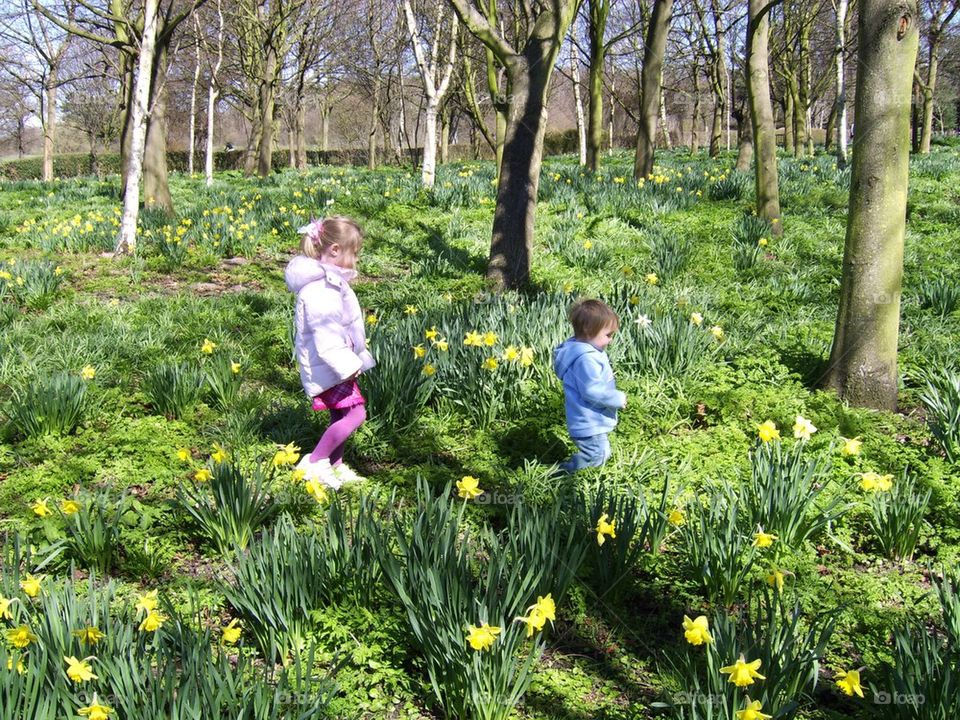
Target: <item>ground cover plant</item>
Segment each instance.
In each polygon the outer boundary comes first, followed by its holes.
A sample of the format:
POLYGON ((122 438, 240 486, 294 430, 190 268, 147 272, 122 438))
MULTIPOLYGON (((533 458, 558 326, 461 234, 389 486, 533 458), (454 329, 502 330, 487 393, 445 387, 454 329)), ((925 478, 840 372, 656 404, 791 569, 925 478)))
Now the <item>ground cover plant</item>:
POLYGON ((548 159, 541 179, 532 291, 490 295, 483 281, 494 200, 492 163, 441 165, 434 189, 424 190, 414 169, 326 167, 253 179, 226 171, 208 188, 200 177, 170 176, 177 214, 142 213, 139 249, 133 256, 109 257, 118 225, 119 179, 0 184, 0 415, 0 718, 486 718, 627 720, 634 718, 953 718, 960 684, 960 478, 959 305, 958 148, 942 147, 912 162, 901 329, 899 413, 854 410, 820 388, 836 316, 849 177, 830 155, 782 160, 783 237, 750 214, 752 183, 733 170, 734 157, 663 153, 650 177, 633 182, 631 156, 615 156, 595 175, 565 157, 548 159), (367 233, 356 286, 377 368, 360 377, 370 416, 348 448, 348 460, 369 479, 334 494, 293 470, 325 425, 304 399, 292 354, 292 300, 282 276, 305 220, 330 212, 356 217, 367 233), (569 334, 565 310, 579 296, 601 297, 621 316, 610 358, 629 402, 612 437, 615 455, 604 468, 563 479, 553 469, 570 451, 550 350, 569 334))

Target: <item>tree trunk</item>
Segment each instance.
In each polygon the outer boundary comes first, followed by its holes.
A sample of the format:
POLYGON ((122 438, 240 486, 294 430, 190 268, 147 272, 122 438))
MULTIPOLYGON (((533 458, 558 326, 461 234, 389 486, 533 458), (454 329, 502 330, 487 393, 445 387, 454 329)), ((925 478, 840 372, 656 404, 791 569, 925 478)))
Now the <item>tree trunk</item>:
MULTIPOLYGON (((639 119, 634 169, 634 177, 638 179, 647 177, 652 171, 654 163, 657 117, 661 109, 662 91, 662 71, 667 38, 671 20, 673 0, 656 0, 648 27, 641 76, 641 87, 639 119)), ((664 133, 668 132, 664 126, 664 133)))
POLYGON ((207 110, 207 131, 205 161, 205 171, 206 185, 209 186, 213 183, 214 159, 214 121, 217 92, 214 83, 214 79, 212 76, 208 87, 207 110))
POLYGON ((129 107, 130 117, 130 154, 125 176, 125 186, 120 234, 116 248, 117 253, 134 252, 136 247, 136 233, 139 210, 140 179, 142 170, 147 126, 148 108, 156 45, 158 0, 146 0, 144 11, 144 22, 137 68, 135 85, 132 89, 133 104, 129 107))
POLYGON ((435 182, 436 172, 436 157, 438 141, 437 133, 438 115, 438 101, 435 96, 428 98, 427 106, 424 114, 425 122, 425 134, 423 146, 422 171, 421 176, 422 183, 425 188, 432 188, 435 182))
POLYGON ((275 88, 278 63, 277 51, 272 42, 266 47, 266 56, 264 66, 264 71, 259 90, 259 105, 258 114, 260 118, 260 131, 257 156, 257 175, 261 177, 268 177, 272 170, 273 137, 275 130, 275 88))
POLYGON ((700 116, 701 98, 699 74, 696 67, 693 74, 694 89, 694 98, 692 116, 690 151, 692 155, 698 154, 700 138, 699 133, 700 116))
POLYGON ((377 132, 380 110, 380 99, 382 82, 378 73, 374 78, 373 97, 373 104, 368 135, 368 150, 367 165, 368 169, 373 170, 377 168, 377 132))
POLYGON ((837 159, 839 168, 845 167, 847 162, 847 149, 848 133, 846 93, 844 61, 845 36, 848 7, 848 0, 838 0, 836 23, 836 84, 837 149, 837 159))
POLYGON ((858 139, 853 153, 849 206, 839 307, 826 384, 852 405, 895 410, 897 405, 897 354, 909 161, 909 141, 911 86, 919 42, 917 0, 861 0, 859 12, 858 69, 854 120, 858 139))
POLYGON ((51 68, 49 77, 47 79, 45 90, 45 118, 43 124, 43 181, 52 181, 54 177, 54 170, 53 163, 56 134, 56 118, 57 68, 51 68))
POLYGON ((836 132, 837 116, 837 103, 834 101, 827 119, 825 130, 824 151, 829 154, 833 148, 834 136, 836 132))
POLYGON ((323 153, 329 152, 329 123, 332 110, 332 106, 325 104, 321 109, 321 149, 323 153))
POLYGON ((150 108, 147 122, 145 146, 142 169, 143 189, 145 207, 162 210, 167 215, 174 215, 174 207, 169 187, 169 174, 167 164, 166 121, 166 77, 169 36, 157 41, 152 61, 153 69, 151 83, 148 89, 150 96, 150 108))
POLYGON ((120 54, 121 69, 120 74, 121 82, 120 123, 121 127, 120 136, 121 197, 125 197, 126 182, 129 175, 128 168, 130 157, 132 138, 132 107, 134 103, 134 95, 135 75, 138 65, 137 56, 122 50, 120 54))
POLYGON ((588 76, 588 91, 589 95, 586 148, 586 166, 591 172, 595 173, 599 170, 602 151, 603 137, 603 75, 606 49, 603 43, 603 38, 594 38, 591 31, 590 62, 588 76))
POLYGON ((672 149, 672 140, 668 123, 668 118, 666 110, 665 94, 662 90, 662 76, 661 79, 661 90, 659 104, 659 124, 664 140, 664 144, 667 149, 672 149))
POLYGON ((188 137, 188 173, 191 177, 194 172, 197 102, 198 87, 201 68, 200 43, 199 38, 196 41, 195 66, 191 88, 189 126, 188 137))
POLYGON ((586 127, 580 87, 579 56, 576 43, 572 41, 570 43, 570 69, 572 80, 576 115, 579 158, 579 164, 582 166, 586 165, 587 159, 587 148, 586 127))
POLYGON ((790 86, 790 83, 785 83, 783 113, 784 111, 784 148, 787 154, 791 155, 795 155, 796 148, 795 141, 795 114, 794 93, 790 86))
POLYGON ((923 98, 922 109, 922 126, 919 153, 926 154, 930 153, 933 124, 934 99, 935 87, 937 79, 938 69, 937 43, 931 40, 928 57, 928 71, 926 80, 921 89, 923 98))
POLYGON ((510 115, 508 119, 498 191, 487 277, 497 289, 516 289, 528 284, 534 236, 534 225, 542 156, 543 139, 547 124, 547 92, 555 53, 550 52, 548 39, 539 42, 531 41, 527 53, 518 57, 507 70, 512 98, 510 115))
POLYGON ((781 234, 778 176, 776 154, 776 132, 770 95, 768 47, 769 15, 762 11, 766 5, 766 0, 749 0, 748 48, 747 69, 747 88, 756 156, 754 165, 755 171, 756 213, 771 222, 773 235, 781 234))
POLYGON ((754 153, 753 134, 752 123, 742 114, 737 117, 738 135, 738 154, 735 166, 736 170, 744 172, 750 169, 754 153))
POLYGON ((301 172, 306 171, 308 163, 305 132, 306 114, 306 104, 302 95, 296 98, 297 105, 294 116, 295 168, 301 172))
POLYGON ((488 90, 495 115, 495 137, 496 177, 499 178, 501 169, 504 150, 505 139, 507 132, 507 114, 509 107, 509 90, 505 93, 500 91, 495 54, 489 48, 485 48, 488 90))

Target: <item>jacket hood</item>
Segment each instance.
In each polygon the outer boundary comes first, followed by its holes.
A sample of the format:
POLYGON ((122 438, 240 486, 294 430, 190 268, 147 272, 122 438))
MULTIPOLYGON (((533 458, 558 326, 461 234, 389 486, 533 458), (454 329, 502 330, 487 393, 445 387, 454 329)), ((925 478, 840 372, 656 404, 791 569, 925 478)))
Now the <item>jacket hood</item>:
POLYGON ((297 293, 307 285, 321 279, 334 277, 348 282, 356 276, 356 271, 343 269, 335 266, 322 263, 318 260, 301 255, 296 255, 288 264, 285 271, 285 278, 288 289, 293 293, 297 293))
POLYGON ((600 352, 589 343, 578 340, 574 338, 570 338, 557 347, 554 354, 554 370, 558 377, 562 380, 567 371, 577 359, 588 353, 600 352))

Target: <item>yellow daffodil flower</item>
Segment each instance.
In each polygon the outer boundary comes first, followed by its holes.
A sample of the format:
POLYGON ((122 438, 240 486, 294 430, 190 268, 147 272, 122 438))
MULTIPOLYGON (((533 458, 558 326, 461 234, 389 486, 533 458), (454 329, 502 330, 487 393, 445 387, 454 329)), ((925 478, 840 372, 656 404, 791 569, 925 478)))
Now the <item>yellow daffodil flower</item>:
POLYGON ((725 335, 724 331, 722 327, 718 325, 711 326, 710 333, 716 340, 721 341, 724 339, 725 335))
POLYGON ((551 593, 546 596, 538 596, 537 602, 529 607, 527 615, 516 619, 527 624, 527 637, 531 637, 535 631, 542 631, 547 620, 553 622, 556 618, 556 606, 551 593))
POLYGON ((776 535, 764 532, 762 526, 754 535, 753 546, 759 548, 766 548, 771 547, 778 538, 776 535))
POLYGON ((501 631, 500 627, 490 625, 484 622, 481 626, 477 627, 472 625, 468 625, 468 633, 466 637, 467 641, 473 649, 479 651, 488 650, 493 644, 501 631))
POLYGON ((528 367, 532 365, 534 361, 534 351, 532 347, 521 347, 519 357, 519 362, 521 366, 528 367))
POLYGON ((844 439, 844 443, 841 449, 841 454, 844 456, 855 456, 860 454, 862 445, 862 441, 857 438, 853 438, 851 439, 844 439))
POLYGON ((426 353, 426 349, 422 344, 418 344, 411 348, 413 354, 416 359, 421 359, 425 357, 426 353))
POLYGON ((88 364, 84 366, 80 372, 81 378, 87 381, 93 380, 96 374, 96 370, 93 366, 88 364))
POLYGON ((104 637, 104 633, 94 626, 87 626, 81 629, 73 631, 72 635, 78 639, 83 643, 91 645, 95 645, 98 641, 104 637))
POLYGON ((37 597, 41 588, 41 580, 28 573, 24 579, 20 581, 19 585, 22 591, 31 598, 37 597))
POLYGON ((702 313, 697 312, 693 312, 690 317, 690 323, 695 326, 699 326, 702 325, 703 319, 702 313))
POLYGON ((205 338, 200 349, 203 354, 211 355, 214 351, 216 349, 217 345, 208 338, 205 338))
POLYGON ((479 480, 475 477, 467 475, 456 483, 459 497, 467 500, 471 500, 482 495, 484 491, 479 488, 479 480))
POLYGON ((891 490, 893 482, 893 477, 891 474, 883 475, 873 472, 864 472, 861 477, 861 487, 864 491, 871 492, 886 492, 891 490))
POLYGON ((43 518, 52 515, 52 511, 47 504, 49 499, 45 498, 37 501, 31 506, 32 511, 39 517, 43 518))
POLYGON ((589 240, 585 240, 583 244, 583 248, 586 250, 590 250, 593 246, 593 242, 589 240))
POLYGON ((37 637, 25 624, 6 631, 6 637, 9 643, 18 649, 22 649, 28 647, 32 643, 37 641, 37 637))
POLYGON ((319 479, 314 478, 308 481, 307 481, 305 486, 308 493, 319 503, 323 503, 327 501, 328 495, 326 487, 319 479))
POLYGON ((109 715, 115 711, 111 708, 100 704, 96 693, 94 693, 93 700, 89 706, 78 708, 77 713, 82 717, 86 717, 90 720, 109 720, 109 715))
POLYGON ((758 239, 758 246, 761 247, 767 247, 768 243, 769 243, 768 238, 764 237, 762 237, 758 239))
POLYGON ((436 368, 432 364, 426 363, 423 368, 423 374, 427 376, 433 376, 436 372, 436 368))
POLYGON ((846 695, 851 696, 855 694, 864 699, 864 695, 860 680, 860 674, 859 670, 849 670, 851 671, 838 672, 835 676, 835 683, 846 695))
POLYGON ((674 508, 668 516, 668 522, 676 527, 682 526, 685 522, 685 515, 684 511, 678 508, 674 508))
POLYGON ((177 451, 176 455, 178 459, 183 462, 188 462, 191 458, 191 453, 189 449, 185 448, 181 448, 177 451))
POLYGON ((470 331, 465 334, 463 345, 470 347, 482 347, 482 336, 478 332, 474 331, 470 331))
POLYGON ((65 499, 60 502, 60 508, 64 515, 70 515, 78 513, 82 509, 82 505, 77 501, 73 499, 65 499))
POLYGON ((771 420, 768 420, 758 426, 758 436, 761 441, 765 443, 780 439, 780 433, 775 423, 771 420))
POLYGON ((15 599, 7 598, 0 595, 0 619, 13 620, 13 617, 9 607, 17 600, 15 599))
POLYGON ((209 469, 205 468, 201 468, 196 471, 194 475, 194 479, 199 482, 206 482, 212 479, 212 474, 209 469))
POLYGON ((707 617, 702 615, 692 620, 684 614, 683 622, 684 636, 687 642, 693 645, 698 646, 702 644, 712 642, 712 637, 709 631, 709 625, 707 617))
MULTIPOLYGON (((16 665, 16 670, 19 675, 23 675, 26 671, 26 667, 21 659, 18 659, 16 665)), ((7 670, 11 672, 14 668, 13 657, 8 657, 7 664, 7 670)))
POLYGON ((222 629, 222 637, 221 639, 224 644, 235 644, 239 639, 242 633, 242 628, 238 626, 239 620, 234 617, 227 626, 222 629))
POLYGON ((220 464, 227 460, 229 456, 227 452, 220 445, 215 443, 213 449, 211 456, 211 458, 215 463, 220 464))
POLYGON ((167 618, 161 613, 155 610, 151 610, 141 622, 139 626, 139 630, 149 632, 154 632, 161 627, 167 618))
POLYGON ((275 453, 272 461, 273 467, 279 467, 294 464, 300 459, 300 448, 293 443, 288 443, 275 453))
POLYGON ((405 307, 404 311, 406 315, 410 316, 415 315, 419 312, 417 306, 408 304, 405 307))
POLYGON ((484 345, 491 347, 495 345, 498 341, 498 337, 493 331, 487 331, 483 336, 482 340, 484 345))
POLYGON ((241 363, 233 361, 231 363, 231 372, 235 375, 241 373, 241 363))
POLYGON ((608 513, 603 513, 598 520, 596 528, 597 538, 598 545, 603 546, 607 536, 615 540, 616 536, 614 523, 608 521, 608 513))
POLYGON ((504 350, 502 355, 502 359, 506 362, 511 362, 516 361, 520 357, 520 353, 519 349, 512 345, 508 345, 504 350))
POLYGON ((67 665, 66 675, 75 683, 87 682, 92 679, 98 679, 98 676, 94 674, 90 665, 86 660, 78 660, 75 656, 63 657, 67 665))
POLYGON ((433 341, 433 347, 441 352, 447 352, 449 348, 449 344, 445 337, 437 340, 433 341))
POLYGON ((658 285, 659 279, 656 273, 650 273, 645 274, 645 282, 651 286, 658 285))
POLYGON ((499 364, 498 360, 494 357, 489 357, 484 360, 482 367, 486 370, 492 372, 498 368, 499 364))
POLYGON ((158 590, 151 590, 139 597, 135 608, 138 613, 143 612, 147 614, 154 611, 158 604, 158 590))
POLYGON ((366 323, 371 326, 375 326, 378 322, 378 318, 373 314, 368 314, 366 317, 366 323))
POLYGON ((736 712, 736 720, 770 720, 773 716, 761 712, 762 706, 761 701, 752 701, 747 697, 745 708, 736 712))
POLYGON ((793 431, 795 439, 809 440, 812 434, 816 433, 817 429, 811 421, 798 414, 795 419, 795 423, 793 427, 793 431))
POLYGON ((436 326, 432 326, 430 329, 426 330, 424 334, 426 339, 432 341, 438 338, 439 334, 438 330, 437 330, 436 326))
POLYGON ((773 567, 767 575, 765 579, 767 583, 770 587, 776 587, 778 592, 782 592, 784 585, 785 573, 776 567, 773 567))
POLYGON ((744 655, 741 654, 737 661, 732 665, 720 668, 720 673, 729 674, 729 681, 739 687, 747 686, 754 683, 754 679, 765 679, 765 677, 758 672, 762 661, 758 659, 748 663, 745 660, 744 655))

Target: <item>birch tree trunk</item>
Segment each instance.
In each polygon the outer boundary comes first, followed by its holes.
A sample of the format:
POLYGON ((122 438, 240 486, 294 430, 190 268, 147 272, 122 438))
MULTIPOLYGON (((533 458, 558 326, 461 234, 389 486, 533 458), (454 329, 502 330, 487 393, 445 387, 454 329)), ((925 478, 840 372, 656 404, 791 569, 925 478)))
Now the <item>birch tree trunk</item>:
POLYGON ((848 137, 844 56, 844 51, 846 42, 845 33, 849 0, 837 0, 836 11, 836 118, 836 144, 838 167, 845 167, 847 162, 847 141, 848 137))
POLYGON ((195 140, 196 130, 196 117, 198 86, 201 68, 201 52, 199 16, 194 14, 194 23, 196 35, 195 56, 195 65, 191 90, 190 110, 188 138, 188 174, 192 176, 194 172, 195 140))
POLYGON ((158 0, 145 0, 143 32, 133 93, 133 103, 130 108, 131 116, 131 152, 126 172, 126 178, 120 234, 116 249, 117 253, 134 252, 136 247, 136 233, 139 210, 139 197, 141 173, 142 173, 151 78, 153 70, 157 29, 158 0))
MULTIPOLYGON (((656 0, 648 27, 641 76, 641 90, 639 120, 634 168, 634 179, 646 178, 653 171, 658 113, 666 108, 661 108, 662 94, 662 71, 667 38, 671 20, 673 0, 656 0)), ((666 126, 663 131, 668 132, 666 126)))
POLYGON ((576 43, 571 40, 570 47, 570 69, 573 87, 576 115, 579 157, 579 164, 582 166, 586 165, 587 155, 587 145, 585 119, 580 88, 579 55, 576 43))
POLYGON ((911 85, 919 43, 919 11, 917 0, 861 0, 859 11, 858 69, 854 120, 857 136, 853 151, 849 205, 839 306, 826 383, 852 405, 891 410, 897 407, 897 352, 909 166, 911 85))
POLYGON ((205 161, 205 180, 207 186, 211 186, 213 182, 214 160, 214 123, 217 92, 212 77, 208 86, 207 101, 207 131, 205 161))
POLYGON ((52 181, 54 177, 53 161, 57 127, 56 106, 58 71, 56 67, 51 67, 45 90, 45 119, 43 125, 43 181, 52 181))
POLYGON ((776 132, 770 95, 768 41, 769 23, 769 6, 765 0, 749 0, 747 50, 747 87, 755 150, 755 173, 756 215, 771 221, 773 234, 781 235, 778 177, 776 154, 776 132))

